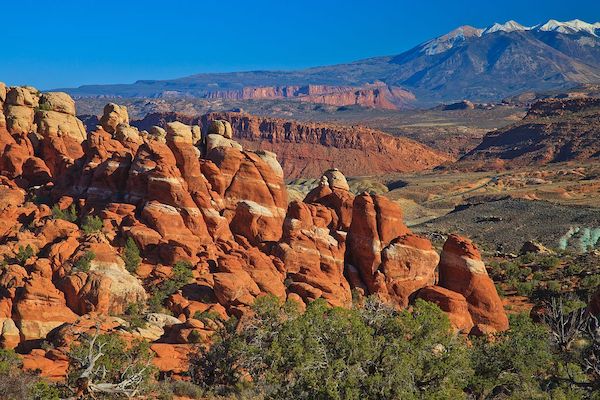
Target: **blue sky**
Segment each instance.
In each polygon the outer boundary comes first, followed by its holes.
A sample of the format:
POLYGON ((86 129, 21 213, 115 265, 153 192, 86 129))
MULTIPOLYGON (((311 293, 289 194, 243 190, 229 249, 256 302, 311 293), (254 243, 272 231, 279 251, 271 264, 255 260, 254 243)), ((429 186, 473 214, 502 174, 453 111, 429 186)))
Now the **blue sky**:
POLYGON ((591 22, 600 21, 600 0, 492 1, 417 1, 375 1, 293 0, 219 1, 148 0, 144 1, 82 0, 39 1, 19 0, 2 2, 2 58, 0 64, 0 80, 10 84, 30 84, 42 89, 77 86, 94 83, 128 83, 140 79, 168 79, 197 73, 262 69, 290 69, 346 62, 378 55, 398 54, 426 40, 465 24, 481 27, 512 19, 526 25, 534 25, 552 18, 563 20, 578 18, 591 22))

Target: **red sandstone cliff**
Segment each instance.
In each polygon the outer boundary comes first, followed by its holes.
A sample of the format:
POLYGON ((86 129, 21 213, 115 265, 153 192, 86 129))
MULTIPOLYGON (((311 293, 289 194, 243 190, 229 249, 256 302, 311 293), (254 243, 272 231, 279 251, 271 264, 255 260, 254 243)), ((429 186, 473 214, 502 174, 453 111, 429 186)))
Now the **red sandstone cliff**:
POLYGON ((153 125, 161 125, 176 120, 189 124, 202 124, 204 131, 210 121, 220 119, 229 121, 232 125, 234 138, 247 148, 268 150, 276 153, 285 173, 286 178, 317 177, 325 170, 336 167, 346 175, 359 176, 424 170, 432 168, 449 160, 448 156, 407 138, 395 137, 380 131, 364 127, 356 126, 349 127, 326 123, 300 122, 268 117, 263 117, 234 112, 210 113, 199 118, 175 113, 160 113, 150 114, 143 120, 133 123, 141 129, 147 129, 153 125))
POLYGON ((295 99, 305 102, 325 104, 339 106, 359 105, 366 107, 396 110, 405 107, 415 100, 414 94, 399 87, 391 87, 378 82, 358 87, 346 86, 312 85, 300 86, 281 86, 247 87, 237 90, 226 90, 209 92, 203 97, 211 99, 246 100, 277 99, 295 99))
POLYGON ((435 151, 424 145, 406 138, 395 137, 373 129, 358 126, 348 127, 324 123, 299 122, 273 118, 254 116, 242 113, 227 112, 208 114, 202 117, 203 124, 214 119, 224 119, 232 124, 235 138, 246 147, 271 151, 277 154, 287 178, 306 177, 318 177, 323 170, 336 167, 347 175, 358 176, 422 170, 432 168, 448 160, 447 156, 435 151))

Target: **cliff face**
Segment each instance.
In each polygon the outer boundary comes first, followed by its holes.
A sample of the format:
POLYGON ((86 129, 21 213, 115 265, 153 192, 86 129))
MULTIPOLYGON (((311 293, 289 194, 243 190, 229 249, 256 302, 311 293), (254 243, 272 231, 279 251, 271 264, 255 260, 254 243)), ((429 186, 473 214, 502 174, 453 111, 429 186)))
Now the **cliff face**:
POLYGON ((521 122, 500 130, 488 133, 483 139, 482 143, 462 158, 459 164, 463 164, 471 162, 494 162, 499 165, 514 166, 547 164, 552 162, 581 161, 597 160, 600 156, 600 146, 598 139, 600 132, 600 98, 582 98, 580 99, 552 99, 542 100, 532 105, 526 116, 521 122))
POLYGON ((277 154, 287 178, 306 177, 318 177, 323 170, 336 167, 349 176, 369 175, 422 170, 432 168, 448 160, 446 156, 412 140, 392 136, 379 131, 363 127, 347 127, 323 123, 304 123, 273 118, 252 116, 242 113, 229 112, 208 114, 202 117, 202 125, 213 119, 223 119, 229 121, 232 125, 235 137, 246 147, 271 151, 277 154))
POLYGON ((189 124, 200 124, 206 129, 210 121, 222 119, 231 122, 234 138, 247 148, 267 150, 276 153, 283 168, 286 178, 317 177, 325 170, 336 167, 349 176, 374 175, 430 169, 449 160, 447 156, 413 140, 392 136, 380 131, 360 126, 349 127, 323 123, 300 122, 268 117, 260 117, 238 112, 210 113, 199 118, 173 113, 150 114, 144 120, 133 123, 141 129, 147 129, 153 125, 160 125, 177 120, 189 124))
POLYGON ((415 100, 415 96, 410 92, 397 87, 392 87, 379 83, 359 87, 345 86, 311 85, 299 86, 281 86, 247 87, 237 90, 211 91, 202 97, 209 99, 245 100, 278 99, 295 99, 305 102, 342 106, 358 105, 371 108, 392 109, 392 110, 406 107, 415 100))

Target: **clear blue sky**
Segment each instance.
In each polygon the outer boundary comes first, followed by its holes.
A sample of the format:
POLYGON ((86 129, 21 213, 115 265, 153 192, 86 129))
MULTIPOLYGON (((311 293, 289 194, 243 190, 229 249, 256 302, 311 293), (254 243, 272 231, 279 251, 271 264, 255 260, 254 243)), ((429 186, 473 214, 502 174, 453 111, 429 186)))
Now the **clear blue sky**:
POLYGON ((481 27, 512 19, 526 25, 538 24, 552 18, 563 20, 578 18, 591 22, 600 21, 600 0, 579 0, 425 1, 394 1, 274 0, 218 1, 148 0, 144 1, 110 0, 68 0, 46 1, 19 0, 2 2, 2 54, 0 64, 0 80, 10 84, 29 84, 45 89, 95 83, 128 83, 140 79, 167 79, 203 72, 211 72, 262 69, 291 69, 345 62, 373 56, 397 54, 419 43, 465 24, 481 27))

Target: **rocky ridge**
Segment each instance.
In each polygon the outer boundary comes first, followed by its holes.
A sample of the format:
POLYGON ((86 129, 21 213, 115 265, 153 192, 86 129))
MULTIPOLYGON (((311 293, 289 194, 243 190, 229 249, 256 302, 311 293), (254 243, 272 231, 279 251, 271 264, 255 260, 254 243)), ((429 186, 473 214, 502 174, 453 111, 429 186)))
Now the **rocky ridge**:
POLYGON ((0 173, 0 255, 4 261, 0 273, 0 345, 23 353, 25 368, 40 369, 45 376, 62 380, 68 366, 66 352, 79 333, 93 329, 151 341, 157 368, 169 374, 180 374, 192 341, 208 341, 219 321, 203 318, 206 312, 223 318, 247 316, 254 299, 267 293, 303 306, 319 297, 336 306, 351 306, 353 289, 358 296, 375 295, 399 307, 406 307, 416 296, 435 302, 448 313, 456 330, 464 333, 483 334, 508 328, 505 312, 475 247, 469 240, 452 235, 439 256, 427 239, 412 233, 404 224, 401 207, 383 196, 350 193, 344 174, 334 169, 324 172, 320 182, 302 201, 288 201, 283 171, 275 154, 265 150, 247 151, 233 139, 230 121, 215 119, 202 128, 173 121, 144 131, 130 125, 126 108, 108 103, 97 127, 88 134, 75 116, 73 100, 61 93, 40 93, 32 88, 0 86, 0 92, 0 173), (158 313, 143 313, 146 327, 133 327, 120 317, 131 305, 151 304, 174 316, 158 313), (192 275, 177 290, 155 297, 184 267, 192 275), (124 248, 129 239, 140 250, 141 262, 131 267, 124 248))
POLYGON ((600 155, 600 149, 598 142, 600 115, 600 98, 583 98, 561 99, 556 98, 546 99, 535 102, 530 108, 526 116, 519 122, 502 129, 490 132, 485 136, 480 144, 460 159, 456 166, 460 168, 474 164, 490 164, 499 167, 513 167, 529 165, 544 165, 550 163, 574 161, 596 161, 600 155))
MULTIPOLYGON (((209 92, 201 97, 213 100, 217 99, 238 100, 293 99, 305 102, 338 106, 347 106, 358 105, 363 107, 395 110, 407 107, 415 100, 415 96, 410 92, 398 87, 390 87, 380 82, 357 87, 347 86, 316 85, 292 86, 272 86, 256 87, 248 86, 241 89, 221 90, 209 92)), ((167 95, 163 94, 161 97, 177 96, 182 94, 172 93, 167 95)))
POLYGON ((175 113, 154 113, 148 115, 142 120, 133 123, 141 129, 149 129, 153 124, 162 126, 172 121, 179 121, 189 124, 198 124, 207 129, 213 120, 225 120, 231 124, 234 138, 246 148, 271 151, 276 154, 287 179, 303 177, 319 177, 324 170, 337 167, 349 176, 378 175, 389 173, 416 171, 430 169, 450 160, 449 156, 410 139, 392 136, 383 132, 360 126, 349 127, 327 123, 300 122, 268 117, 256 116, 241 112, 221 112, 205 114, 201 118, 175 113))

